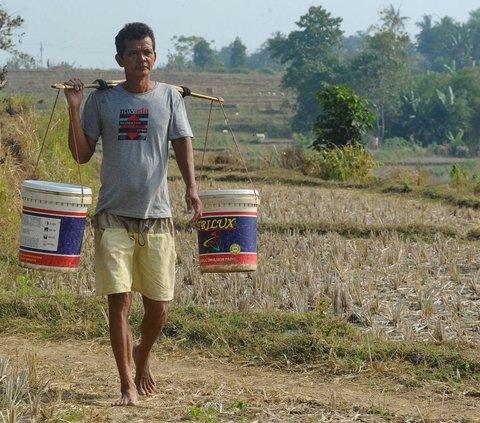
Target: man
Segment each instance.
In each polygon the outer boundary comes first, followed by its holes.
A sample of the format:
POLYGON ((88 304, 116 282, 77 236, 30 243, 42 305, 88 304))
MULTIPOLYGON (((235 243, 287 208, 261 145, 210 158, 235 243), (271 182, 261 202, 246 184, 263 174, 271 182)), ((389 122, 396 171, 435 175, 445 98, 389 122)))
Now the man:
POLYGON ((197 220, 201 212, 201 205, 195 182, 191 130, 186 114, 183 99, 174 87, 150 80, 156 59, 155 40, 152 30, 144 23, 129 23, 115 37, 117 63, 124 69, 126 81, 117 87, 91 92, 80 115, 80 108, 83 98, 83 83, 76 78, 66 82, 74 88, 65 90, 70 117, 68 142, 73 158, 79 163, 87 163, 94 153, 97 140, 102 138, 103 154, 101 173, 101 186, 93 223, 95 228, 95 266, 97 295, 108 295, 110 341, 120 377, 121 396, 114 405, 137 405, 139 395, 149 395, 155 392, 155 383, 149 368, 150 351, 166 322, 169 302, 173 297, 175 266, 175 249, 167 183, 168 143, 170 139, 186 188, 185 198, 188 210, 193 212, 192 223, 197 220), (133 291, 141 292, 145 312, 140 328, 141 336, 140 343, 134 347, 128 320, 133 291), (132 374, 134 364, 136 369, 135 378, 132 374))

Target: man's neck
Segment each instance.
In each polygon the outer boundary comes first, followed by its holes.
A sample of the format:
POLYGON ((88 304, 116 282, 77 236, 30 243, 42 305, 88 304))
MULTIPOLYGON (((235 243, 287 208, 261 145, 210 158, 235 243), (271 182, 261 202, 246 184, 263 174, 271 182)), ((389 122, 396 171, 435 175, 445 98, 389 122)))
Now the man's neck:
POLYGON ((148 78, 136 79, 132 78, 128 78, 123 84, 123 88, 127 91, 134 93, 144 93, 149 91, 154 88, 155 82, 148 78))

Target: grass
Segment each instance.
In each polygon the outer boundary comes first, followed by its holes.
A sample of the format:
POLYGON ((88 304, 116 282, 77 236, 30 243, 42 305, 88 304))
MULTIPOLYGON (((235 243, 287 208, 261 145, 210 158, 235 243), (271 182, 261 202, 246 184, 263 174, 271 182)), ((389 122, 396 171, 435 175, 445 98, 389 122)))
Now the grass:
MULTIPOLYGON (((367 363, 371 370, 383 371, 384 366, 403 370, 395 372, 399 379, 405 370, 419 382, 427 380, 454 381, 460 374, 461 379, 479 381, 480 361, 470 356, 473 346, 459 342, 425 343, 386 341, 381 336, 368 335, 343 319, 321 309, 306 313, 254 311, 249 313, 193 306, 172 306, 168 323, 164 332, 165 344, 184 349, 208 350, 210 354, 221 357, 229 356, 234 360, 246 360, 253 363, 301 371, 305 368, 319 369, 323 372, 341 374, 356 372, 367 363)), ((58 340, 104 338, 108 336, 104 299, 65 295, 50 296, 31 293, 31 295, 1 295, 0 300, 0 328, 2 332, 58 340)), ((142 316, 140 302, 136 302, 132 316, 132 325, 137 330, 142 316)))
MULTIPOLYGON (((280 152, 251 144, 241 145, 248 152, 249 176, 242 168, 235 154, 220 151, 208 153, 201 189, 225 189, 254 186, 260 193, 261 204, 258 210, 258 270, 252 274, 200 274, 196 254, 196 233, 188 224, 183 203, 184 187, 173 164, 169 180, 177 233, 177 290, 161 348, 193 350, 252 364, 293 371, 315 371, 326 377, 363 372, 385 373, 405 386, 420 386, 427 381, 443 381, 454 391, 479 384, 480 362, 474 348, 478 343, 478 304, 480 300, 480 258, 476 241, 480 238, 478 199, 470 192, 437 185, 425 185, 421 173, 380 178, 369 184, 326 182, 277 166, 280 152)), ((41 145, 48 116, 32 108, 19 111, 13 115, 0 114, 3 126, 0 172, 0 327, 1 333, 35 336, 50 340, 83 339, 105 340, 108 336, 105 300, 94 297, 92 228, 87 224, 80 273, 63 274, 19 268, 16 261, 21 210, 20 190, 22 181, 32 176, 41 145)), ((41 179, 76 183, 79 175, 66 146, 66 114, 60 108, 54 116, 52 129, 35 176, 41 179)), ((193 404, 188 417, 206 422, 220 413, 206 403, 193 404)), ((98 193, 98 160, 81 167, 84 183, 98 193)), ((75 421, 81 411, 73 408, 47 411, 59 420, 75 421)), ((141 303, 135 298, 131 323, 137 329, 141 316, 141 303)), ((38 398, 51 395, 32 384, 38 398)), ((19 372, 21 368, 10 365, 5 375, 19 372)), ((376 410, 377 415, 388 416, 388 409, 376 410)))
POLYGON ((260 224, 257 230, 261 233, 267 231, 278 233, 292 233, 300 236, 308 232, 312 232, 320 234, 336 233, 345 238, 369 238, 384 235, 390 233, 396 233, 405 237, 415 239, 434 240, 436 236, 441 235, 448 237, 462 237, 450 227, 437 227, 432 225, 420 224, 391 224, 377 225, 331 224, 327 222, 318 223, 306 222, 304 223, 287 223, 283 224, 269 223, 260 224))
POLYGON ((21 357, 14 362, 7 358, 0 357, 0 416, 4 422, 8 422, 27 421, 31 419, 37 420, 41 415, 40 409, 42 400, 46 393, 46 386, 37 379, 37 370, 36 357, 34 353, 21 357))

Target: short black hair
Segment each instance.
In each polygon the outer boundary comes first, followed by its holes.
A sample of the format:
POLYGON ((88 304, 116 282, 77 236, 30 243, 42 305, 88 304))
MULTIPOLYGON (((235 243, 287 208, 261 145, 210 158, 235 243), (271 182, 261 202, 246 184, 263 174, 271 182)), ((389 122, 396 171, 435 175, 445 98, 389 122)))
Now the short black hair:
POLYGON ((125 25, 119 32, 115 38, 116 51, 121 57, 125 50, 125 40, 141 40, 147 37, 150 37, 152 41, 154 50, 155 50, 155 40, 153 30, 147 25, 143 23, 137 22, 133 22, 125 25))

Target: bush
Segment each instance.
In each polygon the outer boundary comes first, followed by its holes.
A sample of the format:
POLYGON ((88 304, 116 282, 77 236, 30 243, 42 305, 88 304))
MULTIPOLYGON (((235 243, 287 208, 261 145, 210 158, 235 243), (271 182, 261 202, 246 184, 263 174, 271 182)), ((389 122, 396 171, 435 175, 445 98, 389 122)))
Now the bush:
POLYGON ((337 86, 324 84, 324 90, 318 93, 316 97, 320 104, 322 110, 314 125, 313 132, 316 137, 312 146, 315 150, 321 150, 326 148, 331 149, 348 145, 360 146, 365 144, 365 135, 373 128, 374 118, 373 113, 369 111, 366 100, 356 95, 352 91, 341 85, 337 86))
POLYGON ((371 154, 365 147, 361 146, 346 145, 340 148, 330 149, 322 149, 314 153, 305 156, 305 168, 304 170, 307 175, 316 176, 326 180, 334 180, 345 181, 349 180, 360 181, 365 181, 371 178, 371 173, 376 164, 371 154))
POLYGON ((453 165, 450 172, 450 185, 454 188, 469 188, 470 184, 467 171, 461 170, 457 165, 453 165))
POLYGON ((450 187, 457 189, 462 189, 468 191, 472 191, 476 196, 480 195, 480 177, 474 173, 470 179, 467 170, 462 170, 459 166, 453 165, 450 172, 450 187))
POLYGON ((312 143, 311 139, 304 135, 300 134, 298 135, 294 135, 293 140, 292 146, 287 147, 282 153, 280 157, 280 166, 283 168, 303 171, 306 166, 306 159, 307 155, 306 152, 312 143))

